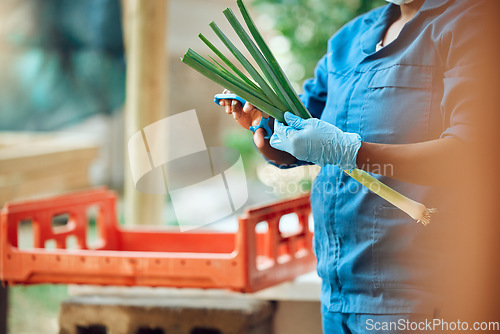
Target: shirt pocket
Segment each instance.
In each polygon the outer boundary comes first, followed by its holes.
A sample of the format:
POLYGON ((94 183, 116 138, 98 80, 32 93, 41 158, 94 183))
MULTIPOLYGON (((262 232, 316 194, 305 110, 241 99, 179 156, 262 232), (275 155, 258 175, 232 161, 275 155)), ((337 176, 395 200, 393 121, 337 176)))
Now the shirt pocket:
POLYGON ((424 141, 428 136, 428 126, 432 92, 432 69, 423 66, 401 65, 395 65, 390 67, 373 71, 366 73, 372 75, 367 88, 360 118, 360 134, 364 141, 372 142, 400 144, 424 141))
POLYGON ((425 227, 417 223, 398 208, 394 207, 389 207, 381 206, 374 209, 373 231, 372 235, 373 275, 373 280, 374 288, 403 288, 408 289, 417 288, 421 288, 430 283, 432 257, 433 255, 432 250, 429 246, 428 234, 425 227))

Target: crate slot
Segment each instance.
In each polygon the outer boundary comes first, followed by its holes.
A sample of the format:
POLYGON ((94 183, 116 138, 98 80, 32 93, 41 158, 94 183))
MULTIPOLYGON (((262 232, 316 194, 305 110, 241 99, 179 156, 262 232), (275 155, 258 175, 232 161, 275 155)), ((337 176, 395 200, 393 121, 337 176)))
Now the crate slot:
POLYGON ((102 219, 101 209, 98 205, 94 204, 87 207, 85 212, 87 224, 86 223, 85 240, 85 244, 87 249, 97 249, 101 248, 104 244, 100 229, 99 230, 100 222, 102 219))
POLYGON ((66 239, 65 245, 65 249, 69 250, 76 249, 80 249, 82 248, 80 244, 79 243, 78 238, 74 235, 69 235, 66 239))
POLYGON ((44 245, 44 249, 51 250, 56 249, 57 247, 56 241, 53 239, 47 239, 49 240, 45 240, 44 245))
POLYGON ((282 216, 279 221, 279 230, 281 234, 283 237, 301 232, 301 225, 300 225, 298 216, 294 213, 290 213, 282 216))
POLYGON ((13 246, 17 246, 20 249, 30 249, 34 248, 34 234, 33 223, 31 219, 24 219, 19 222, 17 230, 17 244, 13 244, 13 246))
POLYGON ((69 213, 64 213, 60 214, 55 214, 52 218, 52 230, 55 234, 67 232, 73 229, 74 227, 74 223, 72 222, 72 218, 69 213))
POLYGON ((309 214, 308 223, 308 227, 310 232, 313 233, 314 231, 314 221, 313 214, 311 213, 309 214))

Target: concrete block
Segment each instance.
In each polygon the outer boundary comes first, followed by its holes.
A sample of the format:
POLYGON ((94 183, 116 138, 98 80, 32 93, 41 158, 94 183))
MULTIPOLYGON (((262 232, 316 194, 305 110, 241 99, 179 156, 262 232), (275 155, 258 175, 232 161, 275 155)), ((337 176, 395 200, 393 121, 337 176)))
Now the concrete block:
POLYGON ((71 298, 62 303, 59 318, 60 334, 226 334, 271 334, 274 309, 273 302, 244 298, 211 298, 201 297, 167 298, 163 299, 157 298, 125 297, 115 296, 80 296, 71 298))
POLYGON ((276 303, 276 308, 274 316, 274 325, 273 329, 275 334, 322 334, 321 319, 321 303, 318 301, 314 302, 304 301, 280 301, 276 303))

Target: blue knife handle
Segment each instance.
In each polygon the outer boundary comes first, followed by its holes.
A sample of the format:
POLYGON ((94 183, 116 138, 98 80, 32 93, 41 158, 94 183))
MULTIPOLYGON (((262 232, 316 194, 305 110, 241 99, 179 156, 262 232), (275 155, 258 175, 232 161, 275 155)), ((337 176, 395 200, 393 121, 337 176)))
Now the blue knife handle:
POLYGON ((269 122, 270 118, 267 118, 261 117, 260 123, 256 126, 250 126, 249 130, 255 133, 256 130, 260 128, 264 129, 266 133, 264 136, 264 139, 268 139, 272 136, 273 132, 270 128, 269 126, 269 122))
POLYGON ((219 105, 220 105, 220 100, 230 99, 234 99, 240 101, 243 107, 246 102, 246 101, 240 97, 234 94, 216 94, 214 97, 214 102, 219 105))

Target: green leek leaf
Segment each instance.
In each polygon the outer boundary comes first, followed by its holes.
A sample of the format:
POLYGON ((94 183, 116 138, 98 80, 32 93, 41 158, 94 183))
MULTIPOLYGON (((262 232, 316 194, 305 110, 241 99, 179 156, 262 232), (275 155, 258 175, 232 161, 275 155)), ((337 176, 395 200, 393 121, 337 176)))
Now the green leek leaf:
POLYGON ((213 30, 216 34, 230 51, 243 66, 247 70, 250 75, 257 83, 264 92, 273 105, 282 111, 286 111, 287 109, 283 102, 282 102, 262 77, 253 66, 246 58, 234 45, 220 29, 215 23, 216 22, 211 22, 210 25, 213 30))
POLYGON ((284 123, 284 112, 271 104, 268 100, 266 96, 250 87, 247 83, 235 76, 230 76, 200 55, 190 49, 188 50, 182 59, 182 62, 191 67, 209 79, 230 90, 252 104, 256 107, 265 112, 279 121, 284 123))
POLYGON ((246 77, 244 73, 240 71, 238 67, 236 66, 226 57, 224 55, 221 51, 219 51, 217 47, 210 42, 204 35, 200 33, 198 36, 223 62, 235 73, 243 80, 254 87, 254 88, 258 88, 259 87, 247 77, 246 77))
POLYGON ((303 118, 310 118, 311 116, 298 96, 294 90, 284 72, 271 51, 265 42, 262 36, 254 23, 245 6, 242 0, 237 0, 237 4, 244 19, 249 29, 257 44, 266 58, 268 62, 272 67, 282 86, 287 92, 288 96, 292 99, 295 106, 299 112, 299 116, 303 118))
POLYGON ((268 63, 258 48, 248 35, 233 13, 231 9, 227 8, 223 12, 230 24, 254 59, 264 75, 280 99, 285 105, 286 109, 297 115, 298 111, 297 109, 283 87, 268 63))

